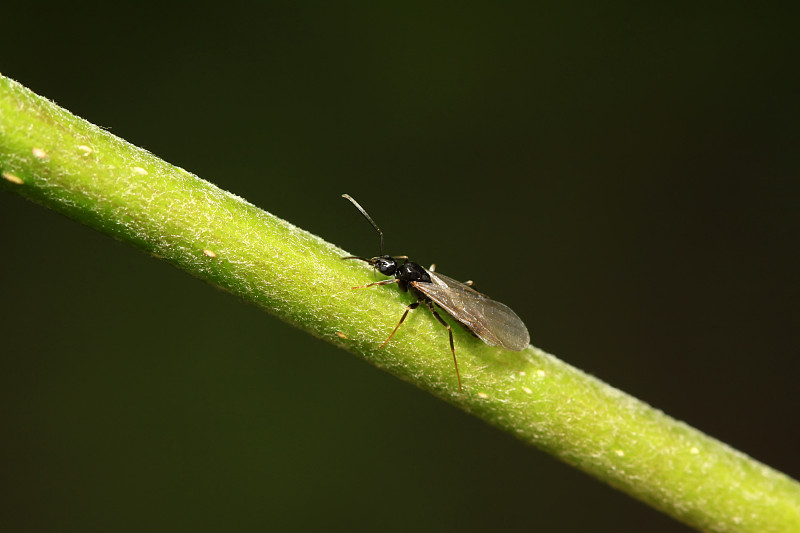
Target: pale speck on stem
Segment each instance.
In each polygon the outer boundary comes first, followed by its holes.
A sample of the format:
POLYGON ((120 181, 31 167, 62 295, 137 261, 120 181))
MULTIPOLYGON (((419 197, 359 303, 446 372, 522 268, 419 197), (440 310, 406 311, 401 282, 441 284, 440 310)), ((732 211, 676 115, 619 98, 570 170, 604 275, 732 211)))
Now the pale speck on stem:
POLYGON ((6 180, 14 184, 20 185, 24 184, 24 181, 19 177, 9 172, 3 172, 2 177, 6 180))

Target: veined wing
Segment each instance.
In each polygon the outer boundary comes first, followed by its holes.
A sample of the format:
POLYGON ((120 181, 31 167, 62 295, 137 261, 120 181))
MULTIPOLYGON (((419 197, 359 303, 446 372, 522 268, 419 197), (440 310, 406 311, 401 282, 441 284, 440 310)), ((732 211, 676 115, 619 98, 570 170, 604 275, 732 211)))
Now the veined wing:
POLYGON ((411 282, 411 284, 457 320, 462 323, 489 345, 498 346, 515 351, 524 350, 529 344, 530 340, 527 328, 518 316, 508 307, 449 277, 429 271, 432 283, 411 282))

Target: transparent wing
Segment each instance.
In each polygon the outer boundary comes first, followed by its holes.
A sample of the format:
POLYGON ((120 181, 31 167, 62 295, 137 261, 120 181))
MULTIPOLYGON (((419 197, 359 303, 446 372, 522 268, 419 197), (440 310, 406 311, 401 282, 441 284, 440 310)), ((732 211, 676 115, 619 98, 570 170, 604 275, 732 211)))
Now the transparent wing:
POLYGON ((429 272, 432 283, 412 282, 411 284, 457 320, 462 323, 489 345, 498 346, 515 351, 525 350, 530 341, 528 330, 519 317, 507 306, 494 300, 455 280, 437 273, 429 272))

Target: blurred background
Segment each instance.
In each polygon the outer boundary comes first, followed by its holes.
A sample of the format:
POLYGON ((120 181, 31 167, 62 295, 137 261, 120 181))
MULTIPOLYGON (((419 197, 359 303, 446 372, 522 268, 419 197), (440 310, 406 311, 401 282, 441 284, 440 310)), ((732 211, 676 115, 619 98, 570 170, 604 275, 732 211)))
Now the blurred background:
MULTIPOLYGON (((386 232, 387 248, 476 285, 515 310, 529 326, 533 344, 796 478, 800 476, 797 376, 798 372, 800 184, 796 17, 775 7, 681 4, 665 5, 513 2, 486 4, 232 2, 212 8, 118 5, 5 6, 0 72, 104 128, 356 254, 375 254, 375 235, 340 194, 353 194, 386 232)), ((4 191, 0 193, 2 350, 0 361, 0 526, 5 531, 655 531, 688 531, 675 521, 353 357, 150 257, 4 191)))

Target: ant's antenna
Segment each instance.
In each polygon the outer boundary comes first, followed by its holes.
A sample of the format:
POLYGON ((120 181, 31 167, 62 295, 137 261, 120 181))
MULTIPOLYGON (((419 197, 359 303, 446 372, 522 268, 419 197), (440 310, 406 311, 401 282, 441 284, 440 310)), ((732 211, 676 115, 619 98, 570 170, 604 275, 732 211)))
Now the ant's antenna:
POLYGON ((383 233, 377 225, 369 215, 360 205, 357 201, 347 194, 343 194, 342 197, 350 201, 364 216, 367 219, 380 235, 380 253, 379 255, 383 256, 383 233))

